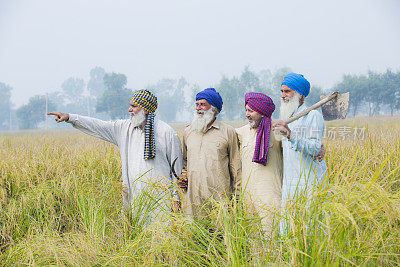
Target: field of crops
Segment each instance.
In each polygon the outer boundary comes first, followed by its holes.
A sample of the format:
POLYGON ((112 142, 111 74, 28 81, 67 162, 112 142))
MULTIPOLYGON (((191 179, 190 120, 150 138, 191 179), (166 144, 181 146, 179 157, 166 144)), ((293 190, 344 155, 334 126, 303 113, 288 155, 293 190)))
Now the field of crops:
MULTIPOLYGON (((324 143, 327 149, 325 157, 329 168, 328 185, 319 187, 311 200, 301 194, 294 203, 287 207, 288 225, 287 231, 280 235, 279 226, 275 226, 275 236, 271 241, 259 233, 259 220, 247 212, 246 204, 240 201, 218 202, 209 217, 193 221, 180 214, 165 212, 161 220, 149 225, 142 217, 149 209, 139 209, 129 214, 122 212, 122 190, 119 152, 115 146, 75 131, 39 131, 8 133, 3 132, 0 136, 0 266, 25 265, 115 266, 128 265, 159 266, 261 266, 274 263, 299 266, 312 265, 396 265, 400 262, 400 117, 377 117, 373 118, 360 118, 328 123, 324 143)), ((138 200, 141 207, 152 207, 154 199, 148 192, 138 200)))

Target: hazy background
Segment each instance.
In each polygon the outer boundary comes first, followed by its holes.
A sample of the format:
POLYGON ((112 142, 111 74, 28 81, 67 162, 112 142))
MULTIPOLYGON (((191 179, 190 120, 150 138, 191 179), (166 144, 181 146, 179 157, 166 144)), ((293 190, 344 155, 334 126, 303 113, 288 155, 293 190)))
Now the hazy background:
POLYGON ((91 68, 97 66, 126 74, 130 88, 141 88, 160 78, 184 76, 191 81, 197 81, 202 88, 217 82, 222 73, 237 74, 246 64, 256 69, 289 66, 295 71, 306 74, 312 83, 327 87, 340 79, 343 73, 362 73, 369 69, 382 70, 388 67, 398 68, 400 64, 400 0, 387 0, 281 1, 241 1, 191 0, 103 1, 1 0, 0 5, 0 80, 14 87, 11 101, 19 105, 27 102, 29 95, 57 90, 63 81, 70 76, 86 77, 91 68))
POLYGON ((0 0, 0 81, 12 87, 11 99, 15 109, 28 102, 29 96, 59 91, 63 82, 70 77, 78 77, 87 81, 91 69, 99 65, 107 72, 124 73, 127 78, 127 87, 133 89, 143 88, 163 78, 177 79, 183 77, 189 82, 203 88, 217 85, 223 75, 240 75, 245 66, 256 72, 264 69, 275 70, 285 66, 305 75, 313 85, 329 88, 341 80, 343 74, 366 74, 368 70, 383 72, 387 69, 399 70, 400 64, 400 0, 336 0, 332 1, 310 0, 303 1, 221 0, 186 0, 132 1, 124 0, 103 1, 7 0, 0 0))

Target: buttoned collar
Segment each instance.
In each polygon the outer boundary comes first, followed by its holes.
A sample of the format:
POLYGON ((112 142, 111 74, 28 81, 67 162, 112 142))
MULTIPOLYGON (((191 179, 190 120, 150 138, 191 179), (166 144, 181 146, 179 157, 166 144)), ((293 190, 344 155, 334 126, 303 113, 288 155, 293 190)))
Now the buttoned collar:
POLYGON ((211 126, 209 127, 212 128, 212 127, 218 129, 220 128, 220 123, 216 118, 215 120, 211 126))

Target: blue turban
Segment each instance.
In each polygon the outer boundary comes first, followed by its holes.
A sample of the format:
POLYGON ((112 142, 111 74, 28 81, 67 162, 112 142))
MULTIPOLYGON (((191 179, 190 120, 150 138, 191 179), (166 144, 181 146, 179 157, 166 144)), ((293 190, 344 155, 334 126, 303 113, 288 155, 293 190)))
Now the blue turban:
POLYGON ((310 83, 305 79, 303 75, 295 73, 290 73, 285 76, 281 85, 285 85, 289 87, 291 89, 297 92, 305 97, 309 94, 310 90, 310 83))
POLYGON ((219 93, 213 88, 208 88, 201 91, 196 95, 196 101, 203 99, 207 100, 207 102, 218 109, 218 112, 221 112, 223 103, 222 99, 219 93))

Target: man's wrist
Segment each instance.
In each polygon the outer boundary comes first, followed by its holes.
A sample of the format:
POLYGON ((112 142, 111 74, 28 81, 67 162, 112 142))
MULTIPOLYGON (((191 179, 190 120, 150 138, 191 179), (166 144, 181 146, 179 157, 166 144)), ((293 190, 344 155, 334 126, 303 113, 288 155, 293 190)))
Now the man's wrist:
POLYGON ((78 115, 74 114, 68 114, 68 118, 65 122, 71 123, 75 123, 73 122, 77 119, 76 116, 78 115))

